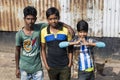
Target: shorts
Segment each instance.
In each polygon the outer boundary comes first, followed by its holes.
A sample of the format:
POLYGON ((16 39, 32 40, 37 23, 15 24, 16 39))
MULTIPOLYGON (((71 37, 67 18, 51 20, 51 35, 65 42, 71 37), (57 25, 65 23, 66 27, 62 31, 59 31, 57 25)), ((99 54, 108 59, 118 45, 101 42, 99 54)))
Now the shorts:
POLYGON ((50 70, 48 70, 48 73, 50 80, 70 80, 71 72, 70 68, 67 66, 66 67, 60 68, 50 68, 50 70))
POLYGON ((21 80, 43 80, 43 71, 41 70, 34 73, 27 73, 26 71, 22 70, 20 70, 21 74, 21 80))
POLYGON ((94 72, 93 71, 89 72, 83 71, 79 71, 78 74, 78 80, 94 80, 94 72))

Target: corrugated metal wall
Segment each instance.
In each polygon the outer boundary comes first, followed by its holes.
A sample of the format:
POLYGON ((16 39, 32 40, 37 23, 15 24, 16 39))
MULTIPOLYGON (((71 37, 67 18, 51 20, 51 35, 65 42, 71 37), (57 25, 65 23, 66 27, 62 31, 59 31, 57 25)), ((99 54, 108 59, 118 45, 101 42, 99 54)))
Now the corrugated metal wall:
POLYGON ((24 7, 29 5, 32 6, 33 6, 37 9, 38 13, 37 18, 38 16, 37 23, 38 21, 41 22, 45 21, 46 17, 45 16, 45 11, 46 11, 48 7, 53 6, 57 6, 55 7, 59 8, 58 0, 0 0, 0 30, 5 31, 16 31, 24 25, 23 18, 23 11, 24 7))
POLYGON ((89 23, 89 32, 91 36, 95 36, 100 37, 102 36, 107 37, 120 37, 120 14, 120 0, 0 0, 0 30, 5 31, 16 31, 23 26, 24 22, 23 21, 23 11, 24 7, 30 5, 35 6, 38 12, 37 18, 38 16, 37 22, 46 22, 46 19, 45 12, 49 7, 54 6, 58 8, 61 14, 61 21, 62 21, 70 25, 75 29, 76 29, 76 25, 79 20, 84 19, 89 23))
POLYGON ((104 16, 103 23, 104 21, 103 28, 103 34, 104 36, 115 37, 120 37, 120 0, 104 0, 104 11, 103 18, 104 16))

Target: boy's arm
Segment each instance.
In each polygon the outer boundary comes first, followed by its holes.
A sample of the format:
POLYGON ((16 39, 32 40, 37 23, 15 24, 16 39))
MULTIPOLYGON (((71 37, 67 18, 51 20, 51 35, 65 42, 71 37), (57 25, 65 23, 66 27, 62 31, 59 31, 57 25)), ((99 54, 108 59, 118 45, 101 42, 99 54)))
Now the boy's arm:
POLYGON ((95 40, 89 39, 89 41, 86 41, 84 37, 82 40, 81 38, 81 40, 83 44, 84 45, 91 46, 95 46, 101 48, 106 46, 104 42, 100 42, 95 40))
POLYGON ((69 46, 78 45, 82 44, 80 43, 81 41, 82 40, 77 38, 79 37, 75 36, 72 40, 68 41, 64 41, 59 43, 59 47, 62 48, 68 47, 69 46))
POLYGON ((43 62, 47 70, 49 70, 49 67, 47 63, 46 52, 46 45, 45 36, 46 32, 45 34, 46 30, 47 29, 42 29, 41 34, 41 57, 42 55, 43 62))
MULTIPOLYGON (((72 45, 76 45, 80 43, 79 41, 74 42, 62 41, 64 42, 60 42, 59 45, 60 48, 64 48, 69 46, 72 45)), ((101 48, 106 46, 107 45, 103 42, 98 42, 94 43, 84 42, 83 45, 91 46, 95 46, 101 48)))
POLYGON ((15 38, 16 42, 15 40, 16 47, 15 51, 15 55, 16 67, 16 77, 19 78, 20 77, 20 73, 19 64, 20 58, 21 46, 22 41, 21 36, 21 30, 17 32, 15 38))
POLYGON ((47 63, 46 54, 46 47, 45 43, 42 43, 41 48, 41 53, 44 64, 47 70, 49 70, 50 69, 47 63))
POLYGON ((83 44, 86 44, 84 45, 91 46, 95 46, 101 48, 106 46, 107 45, 103 42, 96 42, 94 43, 88 42, 83 44))
POLYGON ((80 44, 80 40, 73 42, 64 41, 59 43, 59 47, 62 48, 68 47, 69 46, 76 45, 80 44))
POLYGON ((16 66, 16 77, 19 78, 20 76, 20 72, 19 65, 20 55, 20 51, 21 47, 20 46, 16 46, 15 56, 16 66))
POLYGON ((69 62, 68 67, 71 67, 72 66, 72 62, 73 54, 71 53, 68 54, 69 62))
POLYGON ((59 22, 63 24, 63 26, 67 28, 71 36, 74 37, 75 35, 75 33, 71 26, 68 25, 62 22, 59 22))
POLYGON ((69 46, 68 49, 68 54, 69 62, 68 67, 71 67, 73 62, 72 63, 73 55, 73 46, 69 46))
POLYGON ((49 25, 48 24, 48 23, 42 23, 41 30, 49 25))

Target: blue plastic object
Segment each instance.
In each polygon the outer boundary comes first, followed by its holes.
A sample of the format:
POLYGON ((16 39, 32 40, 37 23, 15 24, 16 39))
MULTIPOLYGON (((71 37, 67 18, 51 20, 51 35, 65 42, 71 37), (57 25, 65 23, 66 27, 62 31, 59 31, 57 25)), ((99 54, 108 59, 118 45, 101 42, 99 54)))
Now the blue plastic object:
POLYGON ((69 42, 65 41, 64 42, 60 42, 59 45, 60 48, 64 48, 69 46, 69 42))
POLYGON ((97 42, 96 45, 98 47, 105 47, 106 46, 104 42, 97 42))

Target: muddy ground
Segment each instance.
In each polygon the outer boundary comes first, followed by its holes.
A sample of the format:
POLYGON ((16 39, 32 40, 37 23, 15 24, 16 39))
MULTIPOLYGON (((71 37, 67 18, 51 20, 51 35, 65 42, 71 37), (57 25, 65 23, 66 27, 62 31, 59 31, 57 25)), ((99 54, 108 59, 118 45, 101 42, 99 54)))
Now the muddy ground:
MULTIPOLYGON (((15 75, 15 62, 14 53, 10 53, 0 52, 0 80, 20 80, 16 78, 15 75)), ((96 76, 96 80, 120 80, 120 61, 118 60, 111 60, 109 59, 105 65, 103 69, 103 70, 104 71, 100 70, 102 71, 99 71, 104 73, 101 73, 101 75, 97 73, 96 76)), ((45 80, 49 80, 47 73, 48 72, 44 69, 45 80)), ((96 59, 99 60, 99 62, 102 62, 99 64, 101 64, 105 61, 102 60, 100 61, 100 59, 96 59)), ((74 80, 76 79, 72 79, 70 80, 74 80)))

